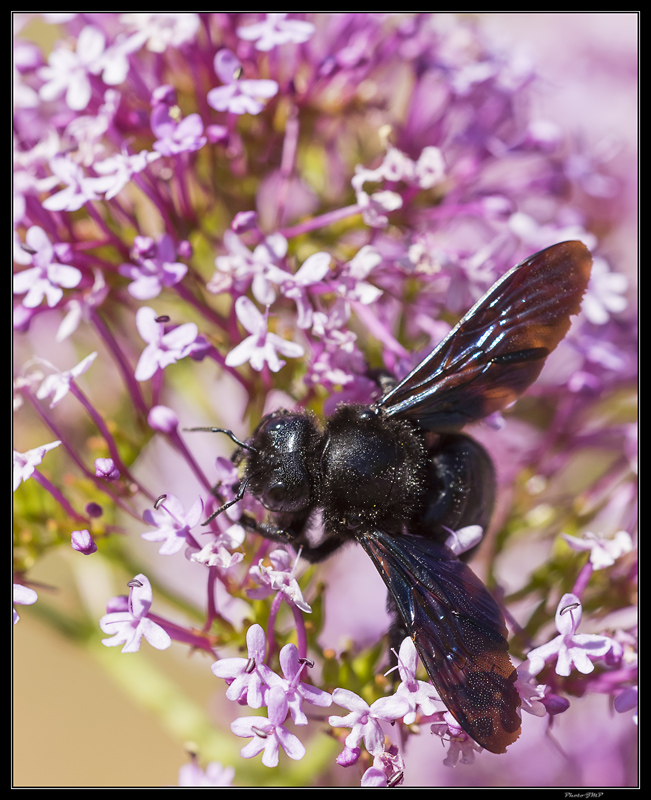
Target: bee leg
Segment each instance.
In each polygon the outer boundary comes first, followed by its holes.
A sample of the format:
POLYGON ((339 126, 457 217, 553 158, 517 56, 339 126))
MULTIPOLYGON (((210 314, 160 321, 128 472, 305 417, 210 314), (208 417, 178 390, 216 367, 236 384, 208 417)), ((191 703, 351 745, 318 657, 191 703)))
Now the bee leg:
MULTIPOLYGON (((447 529, 454 531, 470 525, 479 525, 486 531, 492 514, 496 491, 495 471, 491 460, 485 449, 468 435, 454 433, 441 435, 428 451, 430 458, 427 477, 428 496, 430 500, 419 516, 412 532, 444 543, 449 533, 447 529)), ((463 554, 462 560, 466 561, 474 552, 475 548, 463 554)))
POLYGON ((239 523, 248 531, 258 534, 271 541, 290 544, 294 546, 302 535, 305 527, 305 520, 299 517, 285 526, 280 526, 265 522, 258 522, 255 518, 246 513, 241 516, 239 523))
POLYGON ((311 545, 307 538, 309 516, 299 516, 293 515, 293 519, 289 520, 287 525, 282 527, 264 522, 259 522, 247 514, 243 514, 239 522, 247 530, 275 542, 289 544, 296 550, 300 550, 300 556, 310 563, 317 563, 326 559, 346 542, 340 538, 334 535, 327 538, 318 545, 311 545))

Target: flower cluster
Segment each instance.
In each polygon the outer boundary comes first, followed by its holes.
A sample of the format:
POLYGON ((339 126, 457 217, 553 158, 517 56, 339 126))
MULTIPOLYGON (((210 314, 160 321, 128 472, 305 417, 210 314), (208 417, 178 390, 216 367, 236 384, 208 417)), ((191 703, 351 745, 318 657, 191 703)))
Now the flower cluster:
MULTIPOLYGON (((241 444, 263 414, 284 407, 327 416, 339 402, 371 403, 389 379, 403 377, 500 276, 525 257, 554 243, 578 238, 594 253, 594 268, 581 313, 524 401, 473 430, 495 462, 500 502, 493 528, 449 531, 448 548, 457 555, 473 550, 486 533, 483 564, 508 619, 524 719, 521 738, 504 758, 501 779, 510 786, 526 782, 527 766, 546 757, 546 781, 582 785, 601 752, 628 750, 637 698, 635 535, 636 520, 635 306, 629 255, 622 244, 630 192, 621 146, 605 138, 585 142, 536 109, 537 74, 532 64, 491 41, 479 20, 443 14, 58 13, 14 15, 14 328, 15 332, 14 603, 24 606, 17 636, 43 608, 47 619, 70 617, 59 629, 93 629, 103 644, 134 655, 145 641, 158 650, 183 646, 226 684, 225 699, 267 714, 236 718, 224 734, 250 739, 240 753, 281 771, 287 785, 306 780, 305 763, 315 784, 342 783, 341 772, 355 785, 376 786, 431 782, 488 781, 493 758, 469 738, 426 680, 410 638, 387 657, 383 589, 358 568, 353 546, 332 576, 325 565, 307 566, 293 549, 255 535, 270 520, 245 483, 241 455, 228 459, 228 438, 187 429, 222 431, 241 444), (76 564, 68 585, 52 593, 47 554, 61 547, 76 564), (575 760, 541 755, 541 738, 552 728, 575 760), (582 713, 601 737, 593 752, 579 746, 582 713), (99 620, 81 600, 91 584, 107 608, 99 620), (421 741, 429 755, 409 759, 421 741), (332 703, 344 711, 322 716, 332 703)), ((208 716, 196 732, 205 772, 194 758, 179 774, 180 785, 250 784, 247 762, 222 765, 201 731, 224 723, 208 716)), ((310 538, 322 535, 317 512, 310 519, 310 538)), ((617 764, 622 785, 632 780, 626 766, 617 764)))

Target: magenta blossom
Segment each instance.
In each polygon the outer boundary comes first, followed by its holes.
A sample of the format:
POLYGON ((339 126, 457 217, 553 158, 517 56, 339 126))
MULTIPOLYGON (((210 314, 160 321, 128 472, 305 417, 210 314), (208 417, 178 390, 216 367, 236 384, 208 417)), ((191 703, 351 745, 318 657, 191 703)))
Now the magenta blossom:
POLYGON ((556 659, 556 674, 568 677, 573 667, 583 674, 590 674, 594 669, 593 660, 602 658, 618 646, 614 640, 605 636, 589 634, 577 634, 576 631, 581 621, 582 609, 580 600, 574 595, 567 593, 561 599, 556 610, 556 626, 560 635, 548 643, 529 652, 527 658, 529 674, 536 676, 544 667, 546 662, 556 659))
POLYGON ((261 371, 265 363, 272 372, 277 372, 287 363, 278 357, 278 353, 291 358, 298 358, 304 354, 303 346, 288 340, 268 330, 268 311, 263 316, 248 297, 240 297, 236 302, 235 307, 237 316, 240 322, 251 335, 246 338, 229 353, 225 362, 227 366, 238 366, 248 362, 254 370, 261 371))
POLYGON ((135 372, 135 378, 139 381, 146 381, 154 375, 158 369, 162 369, 191 354, 203 346, 198 337, 198 329, 196 324, 190 322, 181 325, 166 333, 164 322, 160 321, 153 309, 144 306, 139 308, 136 317, 136 323, 141 336, 147 344, 140 357, 135 372))
POLYGON ((278 91, 278 85, 276 81, 267 79, 242 79, 242 65, 238 58, 229 50, 223 49, 215 55, 214 66, 216 74, 225 85, 208 91, 207 100, 210 106, 218 111, 227 111, 234 114, 259 114, 265 106, 259 100, 274 97, 278 91))
POLYGON ((63 288, 74 288, 81 282, 82 274, 75 266, 59 263, 55 259, 55 251, 47 235, 43 229, 37 226, 32 226, 25 235, 25 244, 33 266, 14 275, 13 289, 16 294, 26 294, 22 301, 23 305, 27 308, 35 308, 45 299, 49 307, 53 307, 63 298, 63 288))
POLYGON ((127 610, 110 612, 102 617, 99 621, 102 631, 107 634, 111 634, 111 638, 103 639, 102 643, 107 646, 122 646, 122 653, 138 652, 143 636, 155 649, 164 650, 171 645, 171 638, 162 627, 147 617, 151 605, 153 594, 149 580, 142 574, 137 574, 133 580, 129 582, 130 591, 127 610))
POLYGON ((242 758, 251 758, 262 752, 262 763, 268 767, 274 767, 278 765, 279 759, 279 751, 281 747, 289 757, 295 760, 301 759, 305 754, 305 748, 298 738, 293 734, 282 724, 287 717, 288 703, 284 690, 277 685, 269 690, 267 701, 268 709, 268 719, 257 716, 244 717, 237 719, 231 723, 231 729, 236 736, 243 737, 253 737, 251 741, 241 749, 242 758))
POLYGON ((246 703, 252 708, 260 708, 266 701, 266 696, 269 688, 272 671, 265 663, 266 653, 266 638, 261 625, 255 624, 248 629, 246 638, 248 650, 248 658, 223 658, 214 663, 211 668, 216 677, 225 679, 229 685, 226 694, 228 699, 246 703))
POLYGON ((256 49, 260 51, 267 51, 289 42, 299 44, 305 42, 311 37, 315 29, 314 24, 301 20, 287 19, 287 13, 267 13, 264 21, 250 25, 239 27, 236 32, 240 38, 255 42, 256 49))
POLYGON ((334 715, 329 717, 329 724, 334 727, 350 727, 351 731, 346 738, 345 743, 348 749, 357 748, 359 742, 363 739, 367 751, 374 756, 384 752, 384 735, 381 725, 381 721, 393 721, 402 717, 410 711, 410 705, 407 699, 397 694, 389 697, 383 697, 377 700, 370 705, 360 697, 351 691, 338 687, 333 693, 332 698, 334 703, 348 709, 350 713, 344 716, 338 716, 334 715))
POLYGON ((199 497, 193 504, 188 512, 185 511, 181 502, 174 494, 168 494, 152 509, 146 509, 142 517, 147 524, 154 525, 156 529, 141 534, 142 538, 148 541, 163 542, 158 552, 162 555, 171 555, 177 552, 187 543, 190 532, 201 520, 203 516, 203 500, 199 497))

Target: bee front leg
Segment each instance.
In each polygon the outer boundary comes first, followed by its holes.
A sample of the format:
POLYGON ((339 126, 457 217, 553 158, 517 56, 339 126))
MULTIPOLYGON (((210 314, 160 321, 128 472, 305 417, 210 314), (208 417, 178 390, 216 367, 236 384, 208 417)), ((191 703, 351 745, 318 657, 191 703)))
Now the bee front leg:
POLYGON ((300 551, 300 556, 310 563, 317 563, 326 559, 346 541, 334 535, 327 538, 319 544, 313 546, 307 539, 308 524, 310 516, 285 515, 279 522, 285 522, 285 525, 278 525, 267 522, 259 522, 253 517, 244 513, 240 519, 240 523, 248 531, 259 534, 268 540, 284 544, 290 544, 295 550, 300 551))

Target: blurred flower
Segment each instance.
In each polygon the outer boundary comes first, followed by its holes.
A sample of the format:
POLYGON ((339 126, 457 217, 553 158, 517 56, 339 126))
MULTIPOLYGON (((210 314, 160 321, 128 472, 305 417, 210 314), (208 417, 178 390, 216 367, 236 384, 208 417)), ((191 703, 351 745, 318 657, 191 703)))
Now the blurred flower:
POLYGON ((39 305, 45 298, 49 307, 54 307, 63 297, 63 288, 74 288, 80 283, 82 275, 78 269, 70 265, 58 263, 55 259, 55 252, 47 235, 43 229, 37 226, 32 226, 26 233, 25 242, 33 267, 14 274, 13 291, 17 294, 26 294, 22 301, 23 305, 28 308, 33 308, 39 305))
POLYGON ((315 29, 311 23, 300 20, 287 20, 287 13, 267 13, 264 21, 250 25, 239 27, 236 32, 240 38, 255 42, 256 49, 262 51, 269 51, 275 47, 289 42, 296 43, 303 43, 311 37, 315 29))
MULTIPOLYGON (((184 278, 188 269, 185 264, 175 261, 176 255, 176 248, 171 236, 165 235, 156 243, 147 238, 151 246, 140 256, 136 251, 135 258, 138 264, 122 264, 119 269, 120 273, 133 281, 128 288, 129 293, 136 299, 144 300, 156 298, 165 286, 173 286, 184 278)), ((144 237, 140 237, 142 243, 144 237)))
POLYGON ((183 787, 217 787, 232 786, 235 771, 233 767, 224 767, 219 762, 213 761, 209 762, 204 770, 200 767, 194 758, 190 763, 182 765, 179 770, 178 786, 183 787))
POLYGON ((49 408, 54 408, 69 392, 71 383, 81 375, 88 371, 97 356, 96 351, 87 356, 78 364, 70 370, 60 372, 52 365, 48 364, 42 360, 38 363, 43 363, 52 368, 53 372, 44 378, 36 393, 37 399, 43 399, 52 396, 49 408))
MULTIPOLYGON (((33 604, 37 601, 38 597, 37 593, 32 589, 21 584, 13 583, 13 603, 20 605, 29 605, 33 604)), ((20 618, 15 609, 13 609, 13 624, 16 624, 20 618)))
POLYGON ((561 537, 568 543, 573 550, 590 552, 590 561, 594 569, 602 569, 613 565, 620 556, 631 551, 633 546, 631 538, 627 531, 622 530, 615 533, 614 537, 607 539, 596 535, 588 531, 584 533, 582 539, 565 534, 561 537))
POLYGON ((214 64, 215 72, 224 85, 209 91, 207 97, 208 104, 218 111, 228 111, 235 114, 259 114, 265 106, 259 100, 273 97, 278 92, 278 85, 276 81, 266 79, 260 80, 240 78, 243 70, 241 63, 235 54, 228 50, 224 49, 219 51, 215 57, 214 64))
POLYGON ((13 491, 15 491, 22 482, 27 480, 33 474, 35 469, 41 462, 46 452, 59 446, 62 442, 57 440, 48 444, 32 449, 24 453, 13 450, 13 491))
POLYGON ((84 530, 80 531, 73 531, 71 535, 71 544, 73 549, 85 555, 89 555, 95 553, 97 550, 97 546, 93 540, 88 530, 84 530))

